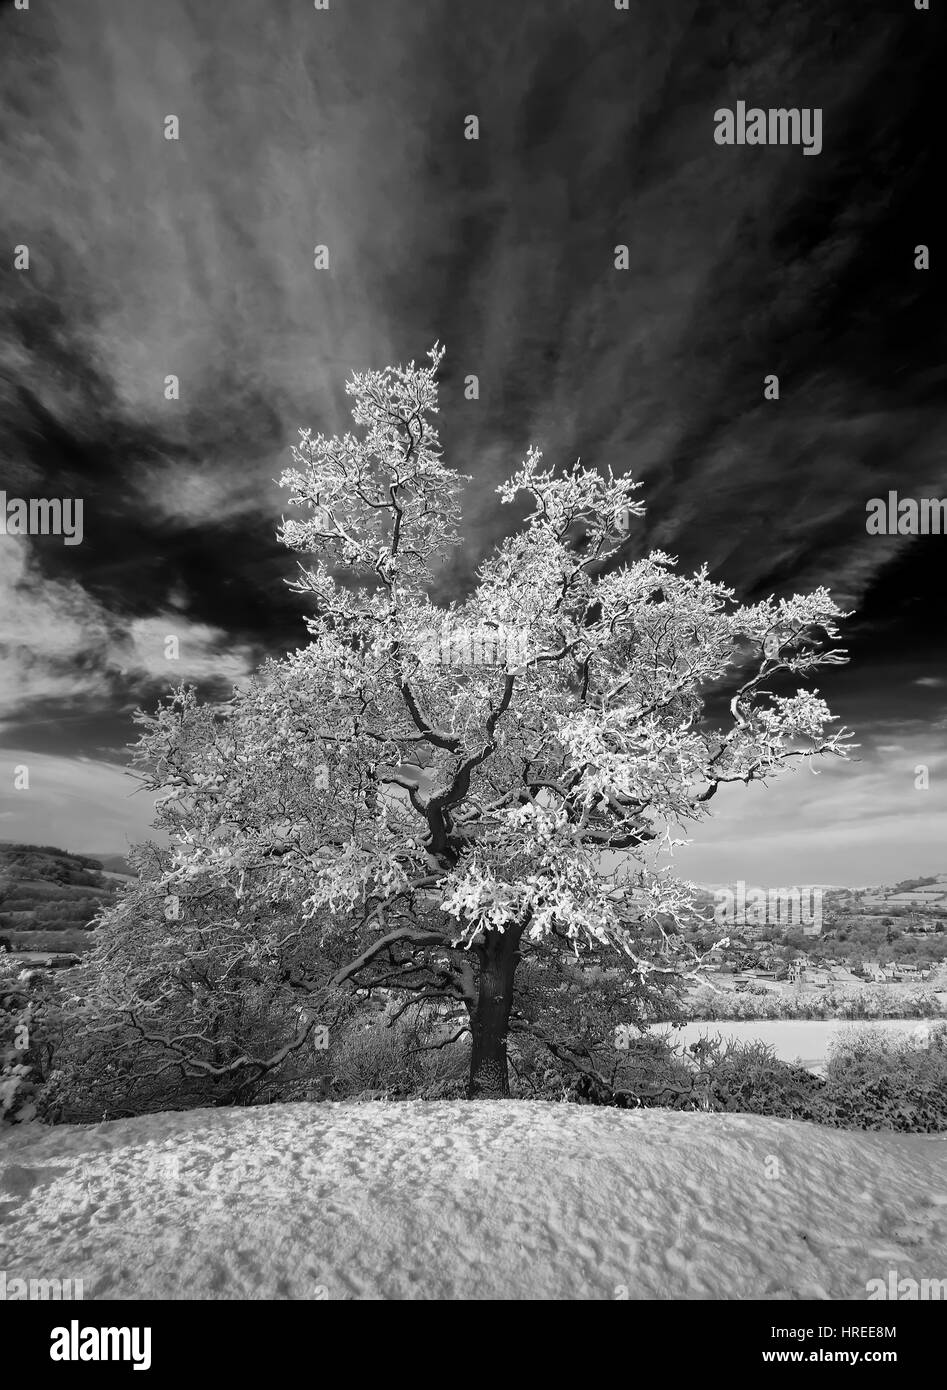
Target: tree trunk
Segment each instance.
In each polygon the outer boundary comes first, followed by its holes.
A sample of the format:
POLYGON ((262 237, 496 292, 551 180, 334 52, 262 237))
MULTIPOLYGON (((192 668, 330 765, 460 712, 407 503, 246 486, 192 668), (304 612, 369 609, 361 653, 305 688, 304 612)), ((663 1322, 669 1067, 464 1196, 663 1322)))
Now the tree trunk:
POLYGON ((472 1045, 467 1095, 469 1099, 501 1099, 509 1096, 509 1083, 507 1053, 507 1034, 512 1003, 515 971, 520 958, 518 946, 522 930, 509 930, 502 932, 487 931, 485 943, 480 949, 480 974, 477 1004, 471 1016, 472 1045))

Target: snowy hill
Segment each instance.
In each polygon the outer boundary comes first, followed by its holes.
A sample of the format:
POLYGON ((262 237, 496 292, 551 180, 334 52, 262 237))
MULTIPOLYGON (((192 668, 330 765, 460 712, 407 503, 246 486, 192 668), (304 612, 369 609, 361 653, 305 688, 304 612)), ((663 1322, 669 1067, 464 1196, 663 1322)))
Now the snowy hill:
POLYGON ((23 1126, 0 1137, 0 1266, 8 1277, 82 1278, 87 1298, 669 1299, 866 1299, 866 1282, 896 1268, 900 1277, 947 1277, 947 1137, 848 1132, 759 1117, 646 1110, 640 1112, 512 1101, 496 1103, 308 1104, 171 1113, 82 1127, 23 1126))

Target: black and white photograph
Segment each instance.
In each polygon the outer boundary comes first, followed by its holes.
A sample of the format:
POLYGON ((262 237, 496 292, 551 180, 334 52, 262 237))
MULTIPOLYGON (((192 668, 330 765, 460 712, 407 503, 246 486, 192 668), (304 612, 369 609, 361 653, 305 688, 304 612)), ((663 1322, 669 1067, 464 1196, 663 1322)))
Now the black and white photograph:
POLYGON ((312 1338, 323 1314, 261 1306, 337 1302, 611 1302, 613 1335, 682 1339, 680 1369, 780 1363, 908 1366, 947 1304, 947 336, 943 289, 945 0, 5 0, 0 6, 0 1305, 4 1341, 29 1365, 199 1374, 182 1329, 240 1330, 239 1302, 312 1338))

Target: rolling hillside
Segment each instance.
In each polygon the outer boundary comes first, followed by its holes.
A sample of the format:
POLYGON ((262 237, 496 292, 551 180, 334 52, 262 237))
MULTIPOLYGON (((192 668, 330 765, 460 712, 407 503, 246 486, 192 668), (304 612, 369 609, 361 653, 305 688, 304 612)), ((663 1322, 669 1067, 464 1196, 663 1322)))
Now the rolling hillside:
POLYGON ((102 861, 85 855, 73 854, 58 848, 0 841, 0 944, 7 943, 12 950, 58 950, 80 952, 89 946, 91 922, 99 909, 114 900, 123 880, 115 874, 104 872, 102 861))

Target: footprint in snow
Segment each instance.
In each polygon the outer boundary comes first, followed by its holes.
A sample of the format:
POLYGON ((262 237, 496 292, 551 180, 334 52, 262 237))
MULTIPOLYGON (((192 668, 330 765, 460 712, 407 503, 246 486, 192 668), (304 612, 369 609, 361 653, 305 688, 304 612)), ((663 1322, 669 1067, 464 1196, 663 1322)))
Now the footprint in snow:
POLYGON ((28 1197, 35 1187, 43 1182, 53 1180, 64 1170, 56 1167, 40 1168, 32 1168, 12 1163, 0 1167, 0 1192, 16 1198, 28 1197))
POLYGON ((894 1210, 890 1208, 881 1210, 883 1235, 908 1245, 916 1245, 943 1238, 947 1233, 947 1194, 934 1194, 914 1203, 906 1209, 894 1210))

